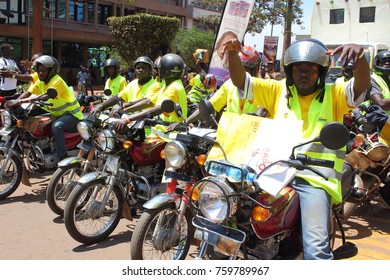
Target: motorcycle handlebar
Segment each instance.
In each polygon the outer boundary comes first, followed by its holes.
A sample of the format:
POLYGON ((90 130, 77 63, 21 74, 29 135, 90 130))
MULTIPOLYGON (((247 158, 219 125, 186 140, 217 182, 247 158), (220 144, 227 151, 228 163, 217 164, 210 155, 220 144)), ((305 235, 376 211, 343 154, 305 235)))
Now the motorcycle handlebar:
POLYGON ((334 168, 334 161, 330 160, 318 159, 311 158, 304 154, 298 154, 296 157, 296 159, 304 165, 310 165, 326 167, 330 168, 334 168))

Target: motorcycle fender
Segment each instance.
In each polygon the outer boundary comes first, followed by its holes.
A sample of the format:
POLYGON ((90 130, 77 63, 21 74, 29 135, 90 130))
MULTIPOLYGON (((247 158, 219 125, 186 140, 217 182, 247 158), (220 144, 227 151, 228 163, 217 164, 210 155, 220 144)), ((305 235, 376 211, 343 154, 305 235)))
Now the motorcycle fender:
POLYGON ((79 166, 81 166, 82 162, 84 162, 84 159, 79 157, 73 156, 75 157, 68 157, 58 162, 58 167, 63 167, 71 165, 76 164, 79 166))
POLYGON ((143 204, 143 207, 147 209, 156 209, 170 203, 176 203, 176 206, 177 208, 180 202, 176 198, 178 197, 174 194, 162 193, 158 195, 153 197, 149 200, 143 204))
POLYGON ((78 183, 81 185, 83 185, 90 182, 94 180, 101 180, 105 181, 107 177, 107 175, 104 175, 100 172, 91 172, 87 174, 86 174, 80 178, 79 177, 78 183))

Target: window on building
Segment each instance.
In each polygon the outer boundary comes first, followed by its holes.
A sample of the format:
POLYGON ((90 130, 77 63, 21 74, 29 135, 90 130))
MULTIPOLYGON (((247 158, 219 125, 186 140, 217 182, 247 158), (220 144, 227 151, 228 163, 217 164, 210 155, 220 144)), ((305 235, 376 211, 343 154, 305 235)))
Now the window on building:
POLYGON ((65 19, 66 13, 66 5, 65 0, 59 0, 59 5, 57 7, 58 9, 56 13, 58 18, 61 19, 65 19))
POLYGON ((111 16, 112 16, 112 8, 111 6, 103 5, 99 5, 98 10, 98 23, 101 24, 107 25, 107 18, 111 16))
POLYGON ((84 18, 85 4, 87 3, 74 1, 69 1, 69 19, 73 21, 84 22, 84 18))
POLYGON ((94 23, 94 12, 95 4, 93 3, 89 3, 88 6, 88 23, 94 23))
POLYGON ((330 24, 343 24, 344 22, 344 9, 331 9, 330 12, 330 24))
POLYGON ((360 23, 375 22, 375 7, 362 7, 361 9, 360 7, 359 21, 360 23))
POLYGON ((0 1, 0 24, 5 24, 5 23, 9 24, 24 25, 26 22, 26 14, 27 0, 12 1, 10 0, 4 0, 0 1))

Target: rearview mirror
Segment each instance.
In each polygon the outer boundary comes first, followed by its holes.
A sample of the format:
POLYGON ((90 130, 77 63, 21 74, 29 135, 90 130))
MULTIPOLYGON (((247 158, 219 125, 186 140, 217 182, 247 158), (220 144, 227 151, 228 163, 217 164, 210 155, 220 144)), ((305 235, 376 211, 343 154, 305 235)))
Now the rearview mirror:
POLYGON ((201 120, 205 122, 209 122, 214 121, 215 111, 215 110, 210 101, 206 99, 202 99, 199 103, 199 109, 201 120))
POLYGON ((112 91, 109 89, 105 89, 104 91, 104 95, 109 96, 113 95, 112 94, 112 91))
POLYGON ((172 113, 175 109, 175 102, 171 100, 168 99, 164 100, 161 104, 161 110, 165 113, 172 113))
POLYGON ((336 122, 328 122, 322 129, 318 138, 318 139, 326 148, 334 150, 337 150, 345 146, 348 142, 350 138, 349 133, 349 129, 348 131, 347 127, 340 123, 336 122))

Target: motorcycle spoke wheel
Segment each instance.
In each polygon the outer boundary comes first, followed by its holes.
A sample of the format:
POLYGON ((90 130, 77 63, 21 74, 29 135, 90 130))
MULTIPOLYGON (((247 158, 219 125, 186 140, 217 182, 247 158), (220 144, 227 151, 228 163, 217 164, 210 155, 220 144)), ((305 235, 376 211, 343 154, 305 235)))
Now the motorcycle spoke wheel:
POLYGON ((103 197, 107 191, 108 186, 105 185, 103 181, 93 181, 82 186, 78 185, 72 192, 67 201, 64 212, 64 223, 69 234, 77 241, 84 244, 93 244, 101 241, 107 238, 114 230, 118 224, 122 214, 123 208, 123 200, 121 191, 118 186, 114 186, 113 191, 110 192, 107 202, 104 206, 102 211, 99 211, 103 197))
POLYGON ((171 241, 169 240, 174 234, 176 230, 174 227, 178 218, 178 212, 168 204, 158 209, 146 210, 141 216, 134 231, 131 242, 131 259, 136 260, 182 260, 186 257, 190 247, 194 231, 194 228, 191 223, 192 219, 191 212, 187 210, 181 222, 180 231, 177 235, 176 239, 171 241))
POLYGON ((50 180, 47 188, 46 197, 49 208, 55 213, 60 216, 63 216, 66 203, 72 191, 77 185, 77 181, 82 175, 83 169, 79 167, 69 166, 65 166, 63 167, 59 167, 54 173, 50 180))
POLYGON ((12 155, 4 167, 6 159, 6 157, 1 151, 0 156, 0 168, 4 168, 3 176, 0 176, 0 200, 4 199, 8 197, 16 191, 21 182, 23 169, 21 160, 15 155, 12 155))

